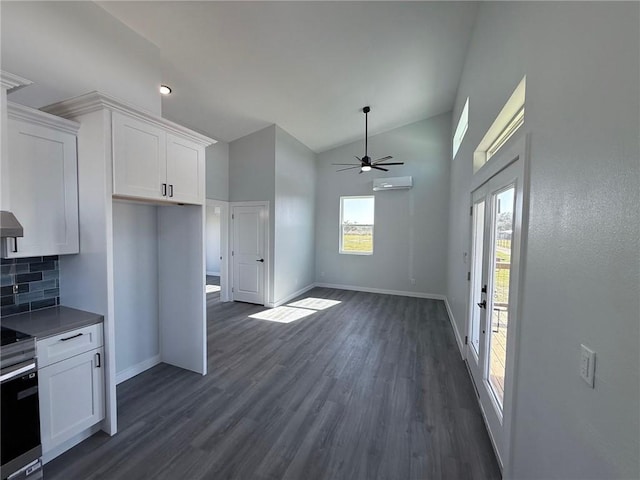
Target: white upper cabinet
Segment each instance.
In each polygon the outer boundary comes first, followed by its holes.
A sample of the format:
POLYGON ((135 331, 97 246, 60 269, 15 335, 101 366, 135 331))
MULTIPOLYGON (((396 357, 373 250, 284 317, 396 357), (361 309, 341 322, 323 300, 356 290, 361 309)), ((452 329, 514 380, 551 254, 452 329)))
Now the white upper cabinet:
POLYGON ((205 195, 205 151, 204 147, 172 134, 167 134, 167 171, 168 193, 172 200, 179 202, 200 204, 204 203, 205 195))
POLYGON ((79 126, 76 122, 60 118, 26 107, 8 103, 8 154, 7 171, 2 173, 8 175, 8 197, 3 208, 12 211, 24 228, 24 237, 17 239, 17 246, 13 239, 6 239, 5 258, 79 253, 78 213, 77 153, 76 136, 79 126))
POLYGON ((113 129, 113 161, 114 195, 119 195, 153 199, 163 199, 166 192, 166 178, 167 174, 166 161, 166 132, 158 127, 114 111, 112 115, 113 129))
POLYGON ((205 196, 205 150, 204 146, 172 133, 157 125, 114 111, 112 115, 113 133, 113 176, 114 180, 113 195, 178 203, 203 204, 205 196))

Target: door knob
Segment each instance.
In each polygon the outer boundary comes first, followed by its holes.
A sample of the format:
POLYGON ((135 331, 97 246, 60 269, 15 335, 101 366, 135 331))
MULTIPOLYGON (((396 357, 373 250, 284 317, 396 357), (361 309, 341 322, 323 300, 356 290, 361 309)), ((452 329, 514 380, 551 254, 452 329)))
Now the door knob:
POLYGON ((485 309, 486 309, 486 300, 481 301, 483 302, 477 303, 478 307, 485 309))
POLYGON ((264 259, 258 259, 260 260, 255 260, 258 262, 264 263, 264 259))

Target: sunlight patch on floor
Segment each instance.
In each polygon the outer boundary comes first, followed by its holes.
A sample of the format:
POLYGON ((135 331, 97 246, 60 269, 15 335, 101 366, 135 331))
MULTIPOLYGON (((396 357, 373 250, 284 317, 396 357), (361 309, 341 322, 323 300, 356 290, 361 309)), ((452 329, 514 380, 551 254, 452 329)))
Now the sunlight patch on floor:
POLYGON ((275 308, 266 310, 249 316, 251 318, 270 321, 280 323, 290 323, 313 314, 316 311, 311 310, 286 306, 281 306, 275 308))
POLYGON ((331 307, 341 303, 340 301, 318 298, 311 297, 307 297, 307 298, 288 304, 288 306, 293 307, 309 309, 316 310, 324 310, 331 307))

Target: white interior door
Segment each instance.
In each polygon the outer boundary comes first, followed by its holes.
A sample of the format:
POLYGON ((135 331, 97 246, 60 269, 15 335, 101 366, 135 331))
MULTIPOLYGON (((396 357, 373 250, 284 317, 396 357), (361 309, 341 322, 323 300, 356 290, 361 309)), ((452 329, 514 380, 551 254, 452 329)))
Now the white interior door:
POLYGON ((523 159, 517 159, 472 193, 472 243, 467 360, 478 393, 480 404, 501 466, 508 457, 511 403, 516 342, 516 327, 518 319, 518 286, 520 274, 520 256, 523 198, 523 159))
POLYGON ((268 207, 262 204, 258 205, 242 206, 236 205, 232 206, 232 230, 233 234, 232 245, 233 281, 232 296, 233 300, 251 303, 265 304, 265 290, 266 268, 268 264, 267 255, 267 229, 268 207))

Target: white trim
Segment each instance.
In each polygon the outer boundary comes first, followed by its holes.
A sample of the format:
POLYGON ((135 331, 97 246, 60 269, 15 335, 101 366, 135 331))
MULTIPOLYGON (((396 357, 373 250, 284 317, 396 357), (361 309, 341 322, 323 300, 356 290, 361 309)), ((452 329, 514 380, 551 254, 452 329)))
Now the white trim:
POLYGON ((43 453, 41 459, 43 465, 49 462, 94 434, 101 430, 101 422, 94 425, 76 435, 59 445, 43 453))
POLYGON ((27 79, 11 73, 4 71, 0 70, 0 86, 5 89, 10 90, 17 87, 26 86, 33 84, 33 82, 27 79))
POLYGON ((161 357, 159 354, 155 356, 145 360, 122 371, 116 373, 116 385, 117 385, 147 370, 161 363, 161 357))
POLYGON ((385 294, 410 297, 440 300, 445 300, 446 296, 442 294, 435 294, 419 292, 403 291, 383 289, 340 284, 316 283, 315 286, 325 288, 329 288, 354 291, 359 291, 363 292, 385 294))
POLYGON ((265 303, 265 307, 274 308, 280 306, 286 303, 303 294, 317 286, 314 282, 311 284, 306 286, 278 301, 265 303))
POLYGON ((24 121, 71 134, 76 136, 81 124, 75 121, 56 116, 28 107, 11 102, 7 102, 7 114, 9 119, 14 119, 24 121))
POLYGON ((465 345, 462 339, 458 328, 452 311, 450 305, 446 296, 444 296, 444 301, 449 319, 452 327, 461 356, 464 361, 465 358, 465 345))
POLYGON ((216 143, 218 141, 180 125, 165 119, 122 100, 106 94, 95 91, 89 93, 71 98, 42 108, 41 110, 54 115, 69 118, 104 109, 116 111, 145 122, 156 126, 206 147, 216 143))

